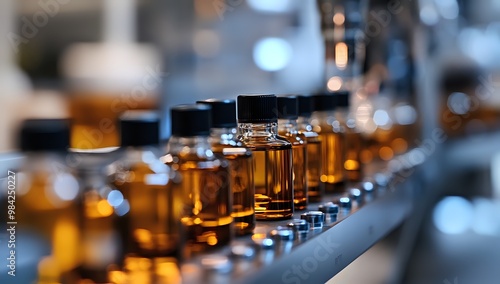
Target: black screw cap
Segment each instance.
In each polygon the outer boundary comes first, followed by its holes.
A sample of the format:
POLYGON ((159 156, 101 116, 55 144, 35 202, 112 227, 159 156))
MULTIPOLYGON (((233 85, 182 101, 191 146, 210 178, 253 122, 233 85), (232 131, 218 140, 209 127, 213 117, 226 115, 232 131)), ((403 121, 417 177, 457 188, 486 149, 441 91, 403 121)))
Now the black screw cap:
POLYGON ((201 104, 193 104, 189 105, 180 105, 176 106, 171 109, 171 117, 172 135, 182 137, 205 136, 209 136, 212 125, 211 120, 211 108, 209 105, 201 104))

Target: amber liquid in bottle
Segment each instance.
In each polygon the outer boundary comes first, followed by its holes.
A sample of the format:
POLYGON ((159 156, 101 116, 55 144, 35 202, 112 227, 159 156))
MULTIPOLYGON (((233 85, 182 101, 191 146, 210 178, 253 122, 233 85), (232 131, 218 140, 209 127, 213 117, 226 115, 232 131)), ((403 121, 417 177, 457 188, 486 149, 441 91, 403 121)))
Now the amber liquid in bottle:
POLYGON ((158 98, 154 93, 149 93, 138 101, 129 96, 123 96, 123 94, 115 93, 92 91, 87 92, 81 91, 74 91, 70 97, 69 110, 73 121, 71 135, 71 147, 82 149, 94 149, 114 146, 118 146, 120 142, 120 137, 117 125, 115 123, 120 115, 125 111, 133 109, 137 110, 144 109, 156 109, 158 98))
POLYGON ((270 148, 261 147, 252 149, 254 154, 255 192, 255 208, 257 220, 266 220, 289 219, 292 215, 294 210, 293 189, 293 182, 291 174, 292 162, 292 150, 287 147, 270 148))
POLYGON ((307 161, 308 169, 307 173, 308 181, 308 196, 310 202, 320 202, 323 195, 324 190, 321 181, 321 167, 322 163, 321 158, 322 153, 321 140, 319 140, 319 136, 314 137, 309 137, 307 140, 307 155, 308 163, 307 161))
POLYGON ((255 226, 255 209, 254 196, 255 192, 253 164, 253 156, 251 150, 242 147, 241 142, 235 141, 231 141, 232 143, 223 143, 223 141, 218 141, 218 143, 212 143, 212 150, 216 153, 222 154, 230 163, 230 173, 233 197, 233 209, 232 216, 234 220, 235 235, 242 235, 251 234, 255 226))
POLYGON ((344 175, 344 169, 343 165, 344 159, 344 133, 341 133, 339 121, 334 121, 331 125, 327 123, 327 117, 322 117, 320 116, 313 120, 315 123, 313 129, 315 132, 319 133, 322 145, 322 167, 321 182, 324 183, 326 192, 338 192, 343 189, 344 175))
POLYGON ((363 149, 364 140, 361 133, 350 130, 347 130, 346 134, 346 152, 344 164, 344 168, 346 171, 347 179, 352 182, 360 181, 362 177, 361 152, 363 149))
POLYGON ((320 138, 318 133, 312 131, 312 126, 308 123, 306 118, 300 117, 299 120, 299 124, 300 132, 306 137, 307 145, 307 176, 308 194, 308 198, 309 202, 320 202, 322 198, 324 190, 323 185, 321 182, 322 166, 322 147, 320 138))
POLYGON ((306 138, 303 134, 290 132, 280 127, 279 134, 285 138, 292 143, 293 169, 294 198, 294 206, 296 210, 303 210, 307 209, 308 201, 307 167, 308 163, 307 146, 306 138))
POLYGON ((207 138, 203 137, 197 138, 182 138, 172 137, 169 143, 170 153, 162 158, 172 169, 176 170, 181 174, 182 180, 180 184, 182 190, 184 210, 181 220, 185 230, 187 255, 189 257, 193 254, 228 245, 233 237, 232 199, 230 177, 230 170, 228 161, 212 154, 207 138), (195 148, 204 149, 205 156, 199 155, 195 148), (188 148, 194 151, 179 151, 188 148), (197 139, 201 141, 193 141, 197 139))
MULTIPOLYGON (((116 224, 122 243, 124 257, 143 257, 150 258, 169 257, 180 258, 181 246, 180 222, 182 210, 182 193, 178 184, 180 177, 177 172, 172 171, 158 160, 158 162, 147 163, 130 159, 132 163, 126 161, 116 163, 119 168, 114 175, 114 184, 123 194, 124 205, 129 204, 121 209, 119 205, 115 210, 118 216, 116 224)), ((133 155, 147 153, 155 157, 151 152, 136 151, 133 155)))
MULTIPOLYGON (((30 257, 39 257, 36 261, 36 266, 25 268, 34 271, 38 270, 37 279, 39 283, 73 283, 77 281, 76 268, 81 264, 81 193, 77 180, 69 171, 65 171, 61 166, 62 162, 47 156, 27 157, 27 165, 14 175, 10 175, 6 182, 9 186, 9 191, 15 187, 15 215, 9 221, 15 222, 17 239, 16 246, 28 249, 25 253, 19 252, 15 254, 16 259, 24 259, 30 257), (38 253, 32 254, 29 250, 30 245, 38 253)), ((2 204, 11 205, 13 199, 9 199, 2 204)), ((13 226, 8 225, 7 229, 13 226)))
POLYGON ((350 115, 348 107, 339 108, 336 112, 338 121, 339 121, 344 129, 345 137, 345 154, 343 164, 346 176, 346 180, 353 182, 357 182, 361 180, 362 176, 362 170, 361 153, 365 147, 364 142, 364 138, 361 133, 356 126, 356 122, 354 118, 350 115))
POLYGON ((252 124, 238 124, 241 134, 239 138, 244 144, 248 148, 252 151, 254 158, 255 205, 256 220, 275 220, 290 219, 294 211, 293 184, 293 170, 292 145, 284 138, 277 135, 277 123, 263 124, 252 124))

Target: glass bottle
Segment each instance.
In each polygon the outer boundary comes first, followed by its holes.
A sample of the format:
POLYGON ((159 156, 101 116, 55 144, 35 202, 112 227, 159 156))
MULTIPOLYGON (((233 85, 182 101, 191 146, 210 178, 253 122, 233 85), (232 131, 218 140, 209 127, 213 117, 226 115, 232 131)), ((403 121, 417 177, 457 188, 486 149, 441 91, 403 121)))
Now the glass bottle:
POLYGON ((296 210, 303 210, 307 209, 308 201, 307 167, 308 162, 306 137, 301 133, 298 132, 297 120, 298 118, 298 102, 296 96, 280 96, 277 98, 278 108, 278 134, 288 139, 290 143, 292 143, 293 167, 294 197, 294 205, 296 210))
POLYGON ((283 137, 278 135, 277 99, 275 95, 240 95, 237 99, 237 103, 239 138, 246 147, 252 150, 254 157, 255 205, 256 220, 273 220, 288 219, 292 217, 294 210, 293 185, 293 169, 292 146, 290 142, 283 137))
MULTIPOLYGON (((133 270, 129 264, 139 262, 141 258, 155 260, 161 258, 171 258, 171 262, 176 263, 181 256, 182 240, 180 219, 182 212, 182 193, 179 183, 181 178, 179 174, 168 166, 161 162, 157 154, 159 141, 159 117, 154 111, 127 111, 120 117, 121 143, 124 154, 122 158, 112 164, 112 182, 120 191, 107 198, 115 207, 116 219, 115 226, 122 242, 122 253, 126 270, 133 270)), ((129 275, 137 271, 128 271, 129 275)))
POLYGON ((107 282, 108 266, 119 263, 121 257, 120 240, 119 236, 115 230, 114 225, 117 210, 114 206, 113 198, 118 191, 111 185, 106 174, 106 167, 114 161, 118 155, 117 147, 109 147, 98 149, 81 149, 71 148, 68 158, 68 165, 75 169, 82 188, 82 212, 83 217, 81 227, 83 232, 81 242, 79 245, 82 249, 82 262, 78 270, 79 275, 82 279, 86 279, 98 283, 107 282))
POLYGON ((347 180, 351 182, 356 182, 361 180, 362 174, 362 164, 360 158, 361 152, 364 148, 364 140, 360 131, 356 124, 356 120, 351 114, 349 107, 349 92, 345 91, 339 91, 334 94, 336 101, 336 110, 335 108, 336 117, 344 131, 345 135, 345 154, 343 164, 347 180))
POLYGON ((343 190, 344 174, 343 164, 344 150, 344 135, 340 123, 335 117, 335 97, 330 93, 322 93, 313 95, 314 111, 312 115, 311 122, 313 126, 313 130, 319 134, 322 141, 322 169, 321 182, 324 183, 326 192, 338 192, 343 190))
POLYGON ((324 193, 324 185, 321 181, 322 167, 322 149, 321 140, 318 133, 314 131, 310 122, 310 118, 313 108, 312 101, 310 96, 298 96, 298 108, 299 112, 298 125, 299 132, 303 134, 306 138, 307 144, 307 162, 308 196, 309 202, 320 202, 324 193))
POLYGON ((181 185, 183 196, 183 211, 181 221, 186 233, 186 256, 189 257, 193 254, 229 244, 232 239, 233 233, 232 198, 229 162, 223 157, 213 153, 209 139, 211 124, 211 106, 200 105, 180 105, 171 109, 172 136, 167 145, 167 154, 161 160, 182 175, 181 185))
POLYGON ((9 171, 7 180, 8 184, 8 200, 9 208, 7 228, 7 232, 14 232, 14 242, 9 244, 9 249, 17 252, 14 256, 17 261, 24 260, 22 275, 15 274, 26 283, 76 283, 78 278, 76 270, 81 264, 81 249, 80 245, 82 232, 81 225, 82 221, 81 190, 77 179, 66 164, 66 155, 70 140, 69 122, 65 120, 55 119, 30 119, 22 123, 20 134, 20 149, 25 155, 24 162, 19 171, 9 171))
POLYGON ((213 152, 224 156, 229 161, 231 170, 231 180, 233 196, 233 213, 235 232, 238 235, 242 235, 251 234, 255 226, 254 196, 255 192, 253 172, 253 159, 251 150, 245 148, 242 142, 237 139, 236 100, 219 100, 211 99, 197 102, 203 104, 209 104, 212 108, 212 126, 210 140, 213 152))

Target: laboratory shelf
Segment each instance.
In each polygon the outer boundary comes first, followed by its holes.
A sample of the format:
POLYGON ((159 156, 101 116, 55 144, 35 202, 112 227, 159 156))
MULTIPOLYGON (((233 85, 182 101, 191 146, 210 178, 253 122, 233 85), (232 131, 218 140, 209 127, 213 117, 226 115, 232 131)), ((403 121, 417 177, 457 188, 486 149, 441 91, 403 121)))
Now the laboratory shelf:
MULTIPOLYGON (((274 240, 274 248, 265 248, 255 240, 279 226, 285 226, 291 221, 258 222, 255 232, 254 237, 237 238, 233 246, 211 254, 204 255, 186 264, 182 269, 184 283, 325 283, 403 222, 408 215, 412 207, 413 182, 411 176, 403 180, 399 179, 397 184, 390 183, 386 186, 378 186, 374 191, 369 193, 362 190, 362 198, 358 201, 353 201, 351 210, 345 210, 341 209, 335 222, 325 224, 321 230, 310 230, 306 236, 296 234, 294 241, 282 241, 274 240), (234 253, 235 247, 238 253, 234 253)), ((336 201, 342 196, 350 196, 346 194, 329 195, 325 196, 322 203, 314 203, 309 205, 308 210, 317 210, 319 205, 325 202, 336 201)), ((299 218, 303 211, 295 213, 294 218, 299 218)))

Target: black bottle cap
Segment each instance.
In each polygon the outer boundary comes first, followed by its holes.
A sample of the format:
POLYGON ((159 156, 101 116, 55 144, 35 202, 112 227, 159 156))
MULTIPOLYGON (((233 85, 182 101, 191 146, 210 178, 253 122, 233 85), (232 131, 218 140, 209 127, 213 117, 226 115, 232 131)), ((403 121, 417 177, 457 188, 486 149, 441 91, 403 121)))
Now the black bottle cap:
POLYGON ((340 91, 333 93, 333 95, 335 97, 336 103, 336 107, 348 107, 350 102, 349 99, 349 92, 347 91, 340 91))
POLYGON ((206 104, 211 106, 212 110, 212 127, 217 128, 232 128, 237 126, 236 113, 236 104, 235 100, 229 99, 223 100, 211 99, 201 101, 197 101, 198 104, 206 104))
POLYGON ((63 152, 69 148, 70 142, 70 122, 66 119, 29 119, 22 122, 20 132, 19 140, 20 150, 29 152, 31 151, 35 152, 50 151, 54 152, 59 151, 63 152))
POLYGON ((158 114, 153 111, 126 111, 120 118, 121 140, 121 147, 155 145, 159 144, 159 128, 160 120, 158 114))
POLYGON ((237 101, 238 123, 266 123, 277 122, 278 117, 277 104, 277 97, 274 95, 240 95, 237 97, 237 101))
POLYGON ((281 96, 277 97, 278 111, 278 118, 281 119, 297 119, 298 117, 298 101, 296 96, 293 96, 289 95, 287 96, 281 96))
POLYGON ((310 116, 313 111, 313 101, 311 97, 309 96, 300 95, 299 97, 298 95, 298 112, 299 116, 303 116, 305 117, 310 116))
POLYGON ((204 104, 191 104, 189 105, 180 105, 176 106, 171 109, 171 120, 172 135, 181 137, 204 136, 209 136, 210 132, 210 129, 212 125, 211 120, 211 106, 204 104))
POLYGON ((313 95, 312 97, 313 103, 313 107, 314 111, 331 111, 335 110, 336 103, 334 95, 331 93, 326 92, 324 93, 318 93, 313 95))

